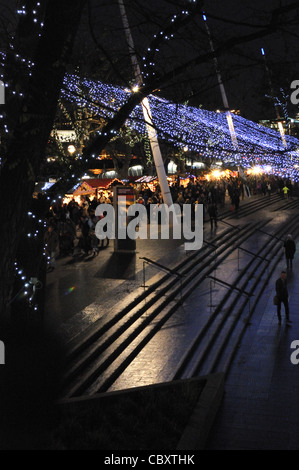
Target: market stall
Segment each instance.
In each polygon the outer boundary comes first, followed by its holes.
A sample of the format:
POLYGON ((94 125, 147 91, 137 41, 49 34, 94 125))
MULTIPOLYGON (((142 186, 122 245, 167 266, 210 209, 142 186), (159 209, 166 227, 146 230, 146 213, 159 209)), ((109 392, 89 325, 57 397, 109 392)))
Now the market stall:
POLYGON ((101 197, 108 198, 113 198, 113 190, 114 186, 119 185, 124 185, 124 182, 116 178, 112 179, 105 179, 98 178, 94 179, 89 179, 85 180, 77 187, 73 193, 66 194, 63 202, 67 204, 70 200, 74 200, 80 204, 84 196, 88 196, 90 202, 96 198, 98 201, 101 197))

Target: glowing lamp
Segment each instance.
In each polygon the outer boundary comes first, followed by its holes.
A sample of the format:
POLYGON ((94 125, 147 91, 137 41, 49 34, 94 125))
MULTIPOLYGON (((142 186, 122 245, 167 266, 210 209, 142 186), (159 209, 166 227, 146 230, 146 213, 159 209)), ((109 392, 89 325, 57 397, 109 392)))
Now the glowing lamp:
POLYGON ((69 145, 68 147, 68 151, 72 156, 76 151, 76 147, 73 145, 69 145))
POLYGON ((253 174, 256 175, 261 174, 262 172, 262 171, 261 167, 257 166, 256 166, 254 167, 253 168, 253 174))
POLYGON ((221 172, 218 170, 214 170, 212 174, 213 177, 217 179, 221 177, 221 172))

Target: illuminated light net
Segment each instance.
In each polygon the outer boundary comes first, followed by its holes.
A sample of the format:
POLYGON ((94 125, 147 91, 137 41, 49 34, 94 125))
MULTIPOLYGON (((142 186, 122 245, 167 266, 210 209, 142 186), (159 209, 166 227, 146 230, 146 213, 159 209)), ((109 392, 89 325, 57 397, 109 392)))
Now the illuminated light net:
MULTIPOLYGON (((257 165, 269 172, 278 176, 299 181, 299 140, 291 136, 285 135, 287 148, 283 143, 279 132, 243 118, 232 114, 239 150, 234 148, 225 113, 219 113, 190 106, 177 104, 150 94, 149 99, 154 123, 160 140, 168 142, 179 149, 188 148, 189 152, 195 152, 200 159, 211 158, 227 163, 232 163, 247 168, 257 165)), ((74 75, 66 75, 62 92, 62 99, 88 109, 100 118, 108 119, 113 117, 120 107, 126 103, 132 91, 120 87, 80 78, 74 75)), ((146 134, 146 129, 141 104, 134 109, 125 124, 141 134, 146 134)))

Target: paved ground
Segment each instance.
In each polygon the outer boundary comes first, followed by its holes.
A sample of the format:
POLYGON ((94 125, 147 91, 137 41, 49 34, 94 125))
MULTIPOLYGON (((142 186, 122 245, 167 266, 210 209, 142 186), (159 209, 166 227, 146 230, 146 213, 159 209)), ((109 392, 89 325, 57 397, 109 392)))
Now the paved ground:
MULTIPOLYGON (((113 251, 113 244, 99 253, 94 259, 93 256, 77 258, 66 257, 58 260, 56 270, 47 275, 47 293, 45 319, 46 326, 57 329, 67 342, 93 323, 106 312, 110 310, 130 294, 134 297, 136 293, 144 284, 143 260, 139 258, 146 257, 169 267, 174 266, 187 256, 181 240, 162 240, 158 242, 154 240, 142 240, 137 242, 137 251, 135 255, 116 255, 113 251)), ((145 283, 159 273, 157 269, 149 265, 145 264, 145 283)), ((166 274, 161 271, 160 275, 166 274)))
MULTIPOLYGON (((295 261, 293 273, 289 273, 290 302, 293 325, 289 328, 284 323, 279 327, 277 323, 276 310, 272 303, 275 281, 279 273, 275 273, 257 307, 251 323, 247 330, 226 381, 224 402, 208 445, 208 449, 299 449, 299 366, 292 365, 290 358, 292 351, 290 347, 292 341, 299 339, 299 292, 296 287, 299 268, 299 249, 295 261)), ((187 256, 179 240, 171 245, 167 241, 158 244, 153 241, 139 242, 137 254, 124 269, 110 247, 94 259, 76 260, 65 259, 59 260, 57 270, 48 276, 48 300, 45 324, 57 327, 66 342, 74 337, 109 310, 117 307, 124 295, 134 295, 143 283, 143 262, 139 256, 146 256, 170 267, 174 266, 187 256)), ((178 359, 197 322, 201 321, 196 312, 196 303, 208 302, 208 288, 203 286, 206 291, 197 292, 197 296, 181 309, 159 333, 159 347, 151 342, 127 371, 127 380, 124 376, 119 383, 113 384, 116 390, 130 384, 135 373, 137 385, 165 381, 170 374, 171 361, 178 359), (172 350, 176 353, 171 356, 171 360, 165 368, 164 356, 172 350), (142 367, 149 372, 144 383, 139 378, 142 367)), ((146 267, 146 281, 159 273, 151 267, 146 267)), ((273 225, 282 223, 287 213, 277 213, 273 225)), ((227 263, 227 274, 236 264, 236 259, 231 258, 227 263)), ((209 240, 210 234, 209 227, 205 227, 205 239, 209 240)), ((253 214, 248 220, 256 221, 253 214)), ((224 226, 220 225, 218 231, 224 230, 224 226)), ((284 267, 283 260, 279 269, 284 267)))
POLYGON ((289 358, 294 350, 290 348, 292 342, 299 339, 299 291, 298 287, 299 265, 299 253, 297 253, 293 272, 288 272, 292 326, 288 327, 285 323, 283 307, 282 312, 283 321, 280 327, 277 321, 276 308, 272 302, 274 292, 273 285, 276 278, 273 276, 273 282, 259 303, 251 324, 248 328, 226 380, 224 401, 207 448, 216 450, 225 449, 248 449, 299 450, 299 365, 293 365, 289 358))
MULTIPOLYGON (((57 260, 55 271, 47 275, 47 288, 45 314, 45 323, 47 327, 52 327, 60 330, 66 341, 78 334, 95 321, 106 311, 122 300, 124 296, 134 292, 144 284, 144 264, 140 257, 146 257, 162 264, 169 268, 174 267, 188 256, 181 240, 137 240, 136 255, 128 255, 125 259, 120 255, 115 255, 112 240, 109 246, 101 251, 97 257, 64 257, 57 260)), ((146 283, 160 272, 155 267, 145 264, 145 279, 146 283)), ((210 231, 209 225, 206 221, 204 229, 204 240, 209 242, 214 236, 210 231)), ((219 223, 218 234, 229 227, 226 225, 219 223)), ((228 199, 222 211, 226 210, 231 206, 228 199)), ((228 222, 236 224, 237 220, 228 222)))

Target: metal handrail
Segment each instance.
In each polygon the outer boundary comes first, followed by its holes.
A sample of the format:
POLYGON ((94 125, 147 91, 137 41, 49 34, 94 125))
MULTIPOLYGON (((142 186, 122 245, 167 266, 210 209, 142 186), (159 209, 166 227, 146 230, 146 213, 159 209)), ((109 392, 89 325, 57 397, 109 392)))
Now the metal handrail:
POLYGON ((275 235, 269 233, 263 230, 259 229, 256 230, 261 231, 259 232, 263 233, 269 236, 270 237, 274 238, 280 241, 284 241, 284 239, 280 237, 278 237, 275 235))
POLYGON ((144 257, 140 257, 141 260, 143 260, 149 264, 152 264, 158 267, 160 267, 159 268, 179 277, 184 277, 186 276, 182 274, 177 272, 178 271, 169 268, 161 264, 149 259, 149 258, 144 257))
POLYGON ((245 252, 253 256, 261 259, 268 262, 270 261, 266 258, 252 252, 240 246, 236 247, 240 250, 245 252))
POLYGON ((141 260, 143 260, 143 285, 144 291, 146 287, 147 287, 145 283, 145 264, 151 264, 157 268, 180 278, 180 282, 181 286, 180 293, 181 301, 182 303, 182 278, 187 276, 180 273, 179 273, 175 270, 169 268, 148 258, 144 257, 140 257, 141 260))
POLYGON ((236 226, 223 220, 224 219, 219 218, 218 221, 219 222, 223 223, 233 228, 233 229, 240 230, 242 229, 238 226, 240 225, 236 225, 236 226))
POLYGON ((244 294, 249 297, 251 297, 255 295, 250 293, 249 293, 241 289, 226 282, 222 280, 209 275, 205 277, 208 278, 212 280, 217 283, 224 285, 224 286, 230 288, 228 289, 233 289, 238 291, 242 294, 244 294))

